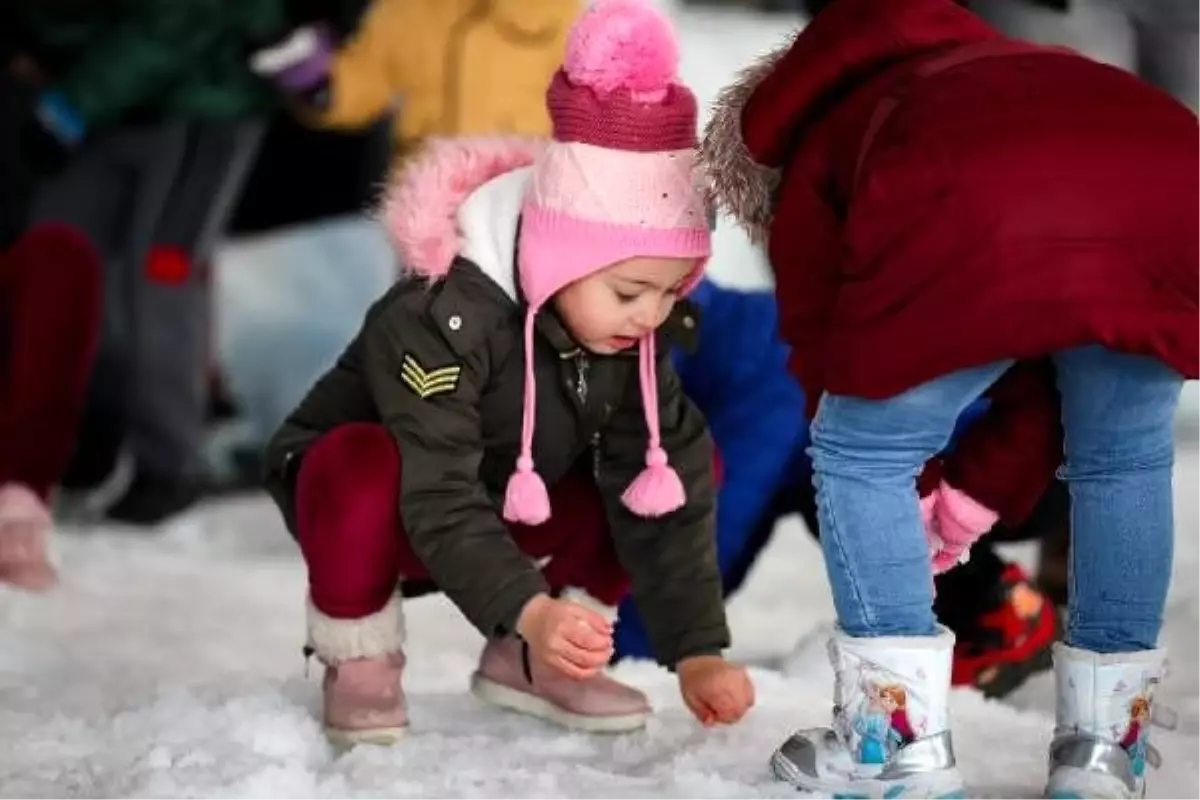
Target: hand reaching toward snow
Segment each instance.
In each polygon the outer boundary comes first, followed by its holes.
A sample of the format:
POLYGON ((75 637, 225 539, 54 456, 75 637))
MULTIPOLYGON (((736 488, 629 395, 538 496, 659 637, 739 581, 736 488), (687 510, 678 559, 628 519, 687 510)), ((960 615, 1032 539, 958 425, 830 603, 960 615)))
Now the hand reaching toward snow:
POLYGON ((738 722, 755 703, 755 690, 744 667, 730 663, 720 656, 697 656, 685 659, 678 664, 677 671, 681 692, 686 705, 696 718, 707 728, 717 724, 732 724, 738 722))

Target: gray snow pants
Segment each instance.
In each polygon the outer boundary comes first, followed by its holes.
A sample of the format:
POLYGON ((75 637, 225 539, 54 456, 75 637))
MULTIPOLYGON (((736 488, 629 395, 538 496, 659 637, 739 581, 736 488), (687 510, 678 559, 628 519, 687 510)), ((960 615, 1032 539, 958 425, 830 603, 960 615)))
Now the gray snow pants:
POLYGON ((97 360, 89 390, 89 410, 123 427, 124 446, 140 470, 168 479, 194 474, 200 469, 207 407, 207 369, 210 352, 210 296, 206 272, 214 246, 229 217, 256 152, 264 125, 258 120, 223 122, 173 120, 160 123, 122 127, 97 137, 76 156, 70 165, 40 188, 33 213, 35 220, 60 220, 78 226, 92 238, 104 258, 104 323, 97 360))
POLYGON ((1198 0, 1070 0, 1068 13, 1037 6, 1023 0, 972 0, 971 9, 1007 35, 1047 44, 1066 45, 1094 58, 1131 71, 1172 95, 1197 113, 1200 102, 1200 81, 1198 77, 1198 28, 1200 13, 1198 0))

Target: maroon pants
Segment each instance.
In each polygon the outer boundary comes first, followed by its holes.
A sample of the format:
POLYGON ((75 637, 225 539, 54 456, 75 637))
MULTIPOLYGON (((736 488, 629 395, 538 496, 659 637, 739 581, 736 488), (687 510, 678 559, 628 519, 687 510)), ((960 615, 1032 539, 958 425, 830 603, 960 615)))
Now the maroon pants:
MULTIPOLYGON (((296 532, 308 569, 312 602, 323 613, 334 618, 357 618, 379 611, 394 593, 398 579, 428 579, 428 571, 413 551, 400 522, 398 504, 401 456, 395 441, 382 425, 356 422, 335 428, 316 441, 306 452, 296 479, 296 532)), ((579 587, 604 604, 616 605, 628 590, 628 578, 618 562, 597 488, 586 471, 565 477, 549 490, 555 514, 540 526, 510 525, 510 532, 517 545, 532 558, 551 557, 543 574, 552 589, 579 587)))
POLYGON ((0 485, 12 481, 24 483, 44 498, 58 481, 72 454, 98 338, 102 307, 102 284, 99 257, 85 237, 68 226, 47 223, 31 229, 8 250, 0 254, 0 485))

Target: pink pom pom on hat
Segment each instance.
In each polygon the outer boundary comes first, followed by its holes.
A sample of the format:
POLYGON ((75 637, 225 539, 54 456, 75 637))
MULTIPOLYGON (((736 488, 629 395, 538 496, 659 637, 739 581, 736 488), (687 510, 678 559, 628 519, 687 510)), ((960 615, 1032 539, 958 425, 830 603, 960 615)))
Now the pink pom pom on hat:
MULTIPOLYGON (((536 392, 532 367, 534 316, 561 288, 613 264, 634 257, 694 258, 696 265, 684 289, 690 290, 699 280, 712 250, 705 197, 697 175, 697 103, 694 94, 678 80, 679 47, 668 18, 645 0, 599 0, 581 14, 569 34, 564 62, 547 90, 547 105, 554 127, 553 138, 536 161, 523 205, 518 256, 518 276, 528 305, 524 333, 526 365, 521 453, 506 492, 504 515, 507 520, 536 526, 550 517, 549 495, 532 458, 536 392)), ((654 334, 639 342, 641 392, 648 431, 646 467, 623 494, 623 501, 635 514, 652 517, 670 513, 685 504, 684 488, 660 444, 654 334)))

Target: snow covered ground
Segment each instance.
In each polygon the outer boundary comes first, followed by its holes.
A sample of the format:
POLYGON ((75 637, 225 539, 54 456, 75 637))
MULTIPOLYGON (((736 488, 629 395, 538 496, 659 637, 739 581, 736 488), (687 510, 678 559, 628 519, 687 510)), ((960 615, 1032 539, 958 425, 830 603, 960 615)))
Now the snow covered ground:
MULTIPOLYGON (((614 738, 579 736, 483 707, 465 692, 481 640, 442 598, 428 598, 408 604, 411 665, 405 676, 414 727, 411 737, 393 749, 366 748, 339 755, 328 747, 318 729, 319 667, 305 678, 302 658, 304 574, 296 552, 269 503, 258 497, 205 506, 151 534, 114 528, 66 530, 58 539, 64 585, 50 596, 34 597, 0 589, 0 796, 263 797, 648 797, 790 797, 795 793, 769 779, 765 759, 792 727, 826 722, 831 697, 823 651, 810 642, 792 655, 793 645, 832 617, 819 552, 797 522, 785 524, 730 611, 737 657, 753 664, 760 704, 740 727, 707 733, 688 717, 669 674, 648 664, 622 665, 616 673, 648 691, 660 712, 646 732, 614 738)), ((1149 784, 1153 798, 1198 795, 1198 510, 1195 490, 1200 464, 1193 431, 1179 461, 1177 559, 1164 642, 1172 651, 1173 670, 1162 696, 1182 714, 1180 731, 1156 735, 1166 763, 1149 784)), ((1052 682, 1044 675, 1003 704, 963 691, 953 696, 957 751, 974 793, 985 797, 1034 797, 1040 792, 1052 716, 1052 682)), ((690 10, 677 15, 685 45, 684 72, 706 102, 734 68, 783 38, 792 20, 690 10)), ((740 233, 722 226, 713 270, 723 282, 760 285, 767 275, 740 233)))
MULTIPOLYGON (((53 595, 36 597, 0 590, 0 796, 261 797, 787 797, 795 794, 769 778, 765 758, 793 726, 825 723, 830 706, 828 670, 820 647, 805 647, 783 674, 776 669, 801 637, 831 617, 819 552, 798 523, 786 523, 731 610, 735 656, 752 664, 760 702, 742 726, 707 733, 688 717, 669 673, 648 664, 621 665, 616 673, 648 691, 660 713, 645 732, 612 738, 572 734, 482 706, 465 691, 481 640, 442 598, 426 598, 408 604, 411 665, 405 676, 414 727, 410 738, 392 749, 365 748, 338 755, 324 741, 318 728, 319 666, 306 679, 301 655, 303 568, 271 507, 258 498, 207 506, 152 535, 114 529, 66 531, 59 539, 65 584, 53 595)), ((953 694, 956 748, 975 797, 1037 797, 1052 720, 1052 680, 1045 674, 1007 703, 990 702, 967 690, 953 694)), ((1180 731, 1155 734, 1166 765, 1151 776, 1150 797, 1196 796, 1198 789, 1197 623, 1197 452, 1183 452, 1178 471, 1178 555, 1164 642, 1172 651, 1173 670, 1161 696, 1182 714, 1180 731)))

